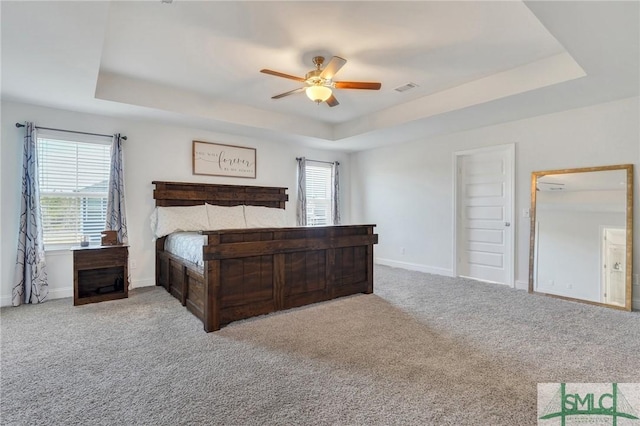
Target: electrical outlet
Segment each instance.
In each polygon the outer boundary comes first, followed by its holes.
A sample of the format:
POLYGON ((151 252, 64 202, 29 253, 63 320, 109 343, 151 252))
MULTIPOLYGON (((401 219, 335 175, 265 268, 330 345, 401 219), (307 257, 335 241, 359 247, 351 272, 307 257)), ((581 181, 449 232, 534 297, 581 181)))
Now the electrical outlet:
POLYGON ((522 210, 523 219, 524 218, 530 218, 530 209, 526 208, 522 210))
POLYGON ((404 255, 405 253, 405 248, 403 247, 400 248, 401 255, 404 255))
POLYGON ((133 269, 137 268, 137 264, 136 260, 132 259, 130 261, 130 268, 133 269))
POLYGON ((637 286, 640 285, 640 274, 634 274, 633 283, 633 284, 637 286))
POLYGON ((572 284, 567 284, 567 288, 570 289, 572 289, 572 284))

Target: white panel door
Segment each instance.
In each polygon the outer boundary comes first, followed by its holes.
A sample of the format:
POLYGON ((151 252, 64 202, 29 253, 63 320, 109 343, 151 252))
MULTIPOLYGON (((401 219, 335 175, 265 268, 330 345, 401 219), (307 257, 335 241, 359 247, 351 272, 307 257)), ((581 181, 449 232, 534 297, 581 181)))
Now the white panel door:
POLYGON ((602 303, 612 304, 624 307, 626 299, 626 284, 625 280, 626 276, 625 272, 626 268, 626 232, 625 228, 603 227, 603 238, 601 241, 603 248, 603 255, 602 272, 604 277, 604 281, 602 298, 602 303))
POLYGON ((513 228, 512 224, 513 198, 513 146, 497 147, 465 153, 458 153, 456 157, 457 174, 456 197, 457 202, 456 209, 457 214, 456 271, 458 276, 508 285, 513 285, 513 228))

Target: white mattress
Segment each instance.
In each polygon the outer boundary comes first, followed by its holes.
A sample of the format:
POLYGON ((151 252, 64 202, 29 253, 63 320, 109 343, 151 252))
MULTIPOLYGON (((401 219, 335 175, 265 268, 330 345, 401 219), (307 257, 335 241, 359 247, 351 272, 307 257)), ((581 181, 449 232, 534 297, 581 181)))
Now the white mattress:
POLYGON ((177 232, 167 236, 165 243, 165 251, 187 260, 203 268, 203 246, 207 238, 208 237, 197 232, 177 232))

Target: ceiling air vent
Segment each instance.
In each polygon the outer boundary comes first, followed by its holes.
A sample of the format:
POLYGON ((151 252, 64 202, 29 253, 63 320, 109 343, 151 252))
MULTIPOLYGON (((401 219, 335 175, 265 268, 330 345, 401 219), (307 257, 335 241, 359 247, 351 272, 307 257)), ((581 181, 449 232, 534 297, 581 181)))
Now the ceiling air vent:
POLYGON ((404 92, 412 89, 417 87, 419 86, 415 83, 414 83, 411 82, 404 85, 398 87, 394 89, 395 91, 400 92, 404 92))

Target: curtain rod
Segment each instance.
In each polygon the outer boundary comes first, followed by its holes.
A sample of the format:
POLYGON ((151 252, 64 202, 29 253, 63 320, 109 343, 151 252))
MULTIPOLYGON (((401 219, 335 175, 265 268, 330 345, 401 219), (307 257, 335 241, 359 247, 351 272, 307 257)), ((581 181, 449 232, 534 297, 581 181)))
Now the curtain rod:
MULTIPOLYGON (((36 129, 59 131, 78 134, 82 134, 96 136, 112 138, 113 136, 114 135, 109 135, 93 133, 77 131, 61 129, 42 127, 36 126, 36 129)), ((17 123, 14 125, 18 128, 25 127, 25 125, 20 123, 17 123)), ((121 136, 121 139, 126 140, 127 140, 127 136, 121 136)))
MULTIPOLYGON (((306 161, 316 162, 319 163, 334 164, 338 165, 341 164, 337 161, 333 162, 325 161, 318 160, 306 159, 306 161)), ((301 157, 296 157, 296 160, 300 160, 303 158, 301 157)))

